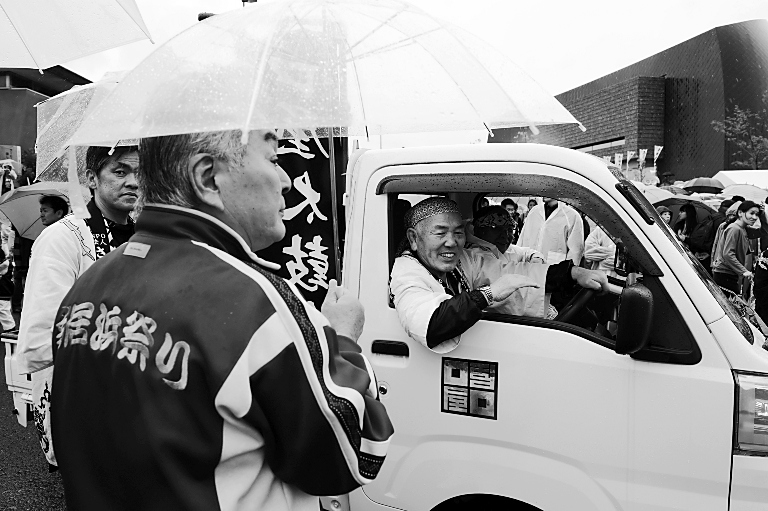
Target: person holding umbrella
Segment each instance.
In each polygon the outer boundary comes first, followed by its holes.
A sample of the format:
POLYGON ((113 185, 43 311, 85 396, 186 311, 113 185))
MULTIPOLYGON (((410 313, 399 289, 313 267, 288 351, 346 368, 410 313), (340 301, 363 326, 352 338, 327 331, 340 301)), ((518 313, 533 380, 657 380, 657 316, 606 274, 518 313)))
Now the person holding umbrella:
POLYGON ((109 147, 92 147, 88 149, 86 173, 92 193, 92 198, 87 207, 91 217, 84 221, 70 214, 45 228, 34 242, 26 282, 19 331, 16 360, 21 374, 31 374, 34 419, 44 453, 53 471, 57 465, 50 430, 50 392, 53 369, 53 358, 51 336, 54 329, 54 319, 60 303, 75 282, 95 261, 123 243, 134 233, 133 221, 129 217, 138 199, 135 174, 139 164, 137 148, 132 146, 116 147, 112 155, 109 147))
POLYGON ((80 277, 63 300, 56 317, 52 423, 68 508, 81 510, 140 509, 318 510, 318 495, 344 494, 375 479, 382 465, 393 429, 379 395, 375 376, 356 342, 365 323, 362 305, 332 281, 321 312, 308 304, 292 284, 270 272, 277 268, 254 254, 284 237, 283 215, 290 179, 277 163, 277 137, 273 130, 255 130, 244 145, 240 131, 211 132, 144 138, 140 144, 139 185, 145 204, 130 242, 98 261, 80 277))

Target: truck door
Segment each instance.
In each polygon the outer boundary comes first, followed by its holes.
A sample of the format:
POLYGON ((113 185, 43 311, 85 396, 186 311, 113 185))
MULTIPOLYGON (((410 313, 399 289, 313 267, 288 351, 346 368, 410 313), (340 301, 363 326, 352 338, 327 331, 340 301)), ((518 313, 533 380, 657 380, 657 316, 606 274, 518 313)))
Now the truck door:
POLYGON ((600 509, 726 509, 728 500, 733 400, 733 383, 727 363, 674 275, 633 223, 632 213, 590 181, 563 169, 539 164, 498 162, 474 165, 464 174, 453 165, 449 187, 433 177, 442 170, 422 165, 410 175, 400 166, 397 180, 371 182, 366 193, 359 281, 353 282, 366 309, 366 328, 359 342, 373 364, 386 405, 396 429, 386 462, 376 481, 364 488, 365 496, 377 503, 402 509, 429 509, 455 496, 481 494, 500 495, 547 510, 600 509), (622 240, 630 256, 640 267, 656 302, 650 349, 633 357, 614 353, 614 340, 581 327, 538 318, 488 316, 464 333, 456 350, 438 355, 407 336, 388 297, 388 279, 397 229, 391 227, 394 199, 401 194, 448 194, 463 205, 467 195, 482 192, 552 197, 553 190, 622 240))

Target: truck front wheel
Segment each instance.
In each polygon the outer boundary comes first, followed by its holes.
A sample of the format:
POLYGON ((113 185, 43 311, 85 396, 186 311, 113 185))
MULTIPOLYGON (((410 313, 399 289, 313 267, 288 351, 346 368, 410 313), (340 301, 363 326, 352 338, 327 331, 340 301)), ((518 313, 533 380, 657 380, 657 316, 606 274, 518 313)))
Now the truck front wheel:
POLYGON ((472 494, 455 497, 443 502, 431 510, 434 511, 473 511, 477 510, 490 511, 543 511, 537 507, 514 499, 495 495, 483 494, 472 494))

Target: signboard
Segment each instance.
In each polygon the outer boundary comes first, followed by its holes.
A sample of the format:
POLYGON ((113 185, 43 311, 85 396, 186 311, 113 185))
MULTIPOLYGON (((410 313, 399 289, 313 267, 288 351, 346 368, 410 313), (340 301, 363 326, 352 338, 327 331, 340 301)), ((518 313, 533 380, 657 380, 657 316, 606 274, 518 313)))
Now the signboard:
POLYGON ((292 188, 285 197, 286 207, 283 220, 287 230, 283 240, 257 253, 261 257, 282 266, 276 273, 295 285, 307 300, 312 301, 319 310, 326 293, 330 279, 340 280, 340 242, 344 237, 344 214, 341 202, 345 184, 344 175, 347 159, 347 138, 334 138, 332 148, 328 138, 315 138, 307 137, 281 140, 279 144, 279 163, 291 179, 292 188))

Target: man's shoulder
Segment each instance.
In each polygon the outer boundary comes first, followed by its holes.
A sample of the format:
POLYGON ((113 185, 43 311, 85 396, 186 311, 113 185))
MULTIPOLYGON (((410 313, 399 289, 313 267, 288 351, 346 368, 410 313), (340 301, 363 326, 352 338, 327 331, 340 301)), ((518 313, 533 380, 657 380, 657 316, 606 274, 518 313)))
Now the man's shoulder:
POLYGON ((90 231, 84 221, 70 214, 44 229, 34 242, 33 250, 38 249, 43 246, 52 245, 70 244, 76 246, 87 243, 88 238, 92 238, 90 231))

